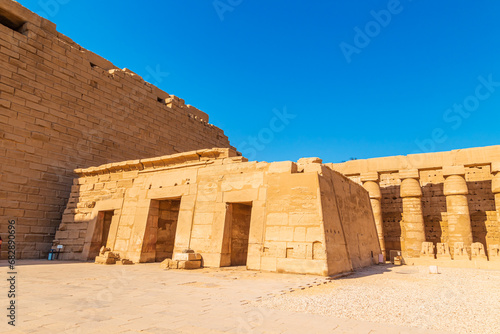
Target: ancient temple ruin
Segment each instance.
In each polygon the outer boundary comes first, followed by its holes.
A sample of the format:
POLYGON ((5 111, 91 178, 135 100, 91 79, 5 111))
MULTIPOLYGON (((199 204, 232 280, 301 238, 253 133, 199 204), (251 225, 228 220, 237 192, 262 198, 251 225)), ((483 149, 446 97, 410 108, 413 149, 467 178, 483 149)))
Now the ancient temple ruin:
MULTIPOLYGON (((128 69, 121 69, 58 32, 55 24, 33 13, 15 1, 0 0, 0 113, 1 133, 0 215, 1 221, 16 220, 16 258, 45 258, 52 246, 61 244, 65 248, 60 258, 86 260, 95 258, 104 244, 124 258, 137 262, 160 261, 188 248, 201 253, 206 266, 244 265, 251 269, 329 274, 377 262, 379 252, 391 259, 391 253, 400 252, 406 263, 433 263, 488 268, 500 268, 500 146, 322 164, 319 159, 302 159, 297 162, 248 162, 237 154, 222 130, 209 123, 209 116, 178 97, 166 93, 128 69)), ((0 235, 6 240, 8 224, 0 224, 0 235)), ((4 246, 0 258, 8 257, 4 246)))
POLYGON ((114 253, 135 262, 160 262, 190 248, 201 255, 205 267, 239 266, 244 265, 249 269, 282 272, 330 275, 377 263, 380 249, 368 194, 362 187, 326 166, 317 158, 305 158, 295 162, 249 162, 231 149, 207 149, 149 159, 133 160, 76 170, 77 174, 55 243, 65 246, 64 259, 93 260, 103 245, 114 253))

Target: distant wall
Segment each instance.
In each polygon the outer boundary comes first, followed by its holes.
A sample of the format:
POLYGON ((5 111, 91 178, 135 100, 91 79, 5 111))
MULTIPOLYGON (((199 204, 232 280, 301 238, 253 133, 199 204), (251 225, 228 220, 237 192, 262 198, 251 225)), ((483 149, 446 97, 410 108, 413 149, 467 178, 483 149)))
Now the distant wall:
MULTIPOLYGON (((487 254, 491 248, 500 243, 500 229, 499 216, 500 208, 495 203, 495 196, 500 197, 498 187, 494 187, 494 179, 500 177, 497 164, 500 160, 500 145, 443 152, 348 161, 340 164, 326 164, 331 168, 345 175, 357 183, 365 185, 370 181, 379 186, 381 196, 380 201, 382 215, 385 245, 387 254, 391 250, 404 250, 405 234, 405 225, 403 220, 404 208, 401 193, 402 180, 408 178, 417 179, 421 192, 421 205, 425 242, 440 243, 449 243, 453 247, 450 237, 449 215, 450 211, 448 205, 452 204, 450 195, 447 204, 446 182, 450 182, 448 185, 450 193, 455 185, 449 177, 454 174, 460 179, 464 179, 465 188, 459 193, 465 196, 469 214, 472 243, 481 242, 484 246, 487 254), (451 168, 457 169, 457 173, 449 173, 445 171, 451 168), (408 172, 413 173, 411 177, 406 176, 408 172)), ((371 195, 376 200, 375 190, 371 195)))
MULTIPOLYGON (((33 258, 46 257, 70 192, 74 169, 118 161, 149 157, 210 147, 231 147, 222 130, 208 123, 208 115, 193 107, 185 104, 183 100, 160 90, 129 70, 117 68, 108 61, 85 49, 57 31, 55 25, 31 12, 14 1, 0 0, 0 220, 0 233, 5 241, 8 220, 17 219, 17 258, 33 258)), ((5 246, 0 257, 6 258, 5 246)))

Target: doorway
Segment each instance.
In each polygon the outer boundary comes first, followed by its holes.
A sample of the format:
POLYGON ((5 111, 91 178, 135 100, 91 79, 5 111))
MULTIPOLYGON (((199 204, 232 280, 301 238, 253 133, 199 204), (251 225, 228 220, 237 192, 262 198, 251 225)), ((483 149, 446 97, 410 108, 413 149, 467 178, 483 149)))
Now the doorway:
POLYGON ((230 266, 243 266, 247 264, 249 238, 252 204, 250 203, 227 203, 226 230, 226 236, 225 241, 228 246, 230 255, 230 266))
POLYGON ((98 213, 95 227, 91 243, 88 257, 89 261, 99 255, 99 252, 102 246, 106 246, 108 239, 111 224, 114 213, 114 209, 110 211, 99 211, 98 213))
POLYGON ((140 262, 159 262, 172 257, 175 243, 175 236, 176 232, 181 200, 179 197, 174 199, 152 200, 151 201, 142 248, 140 262))
POLYGON ((160 262, 168 258, 172 258, 175 241, 175 237, 180 207, 180 199, 174 199, 172 200, 160 200, 159 205, 157 229, 157 237, 155 251, 156 251, 155 262, 160 262))

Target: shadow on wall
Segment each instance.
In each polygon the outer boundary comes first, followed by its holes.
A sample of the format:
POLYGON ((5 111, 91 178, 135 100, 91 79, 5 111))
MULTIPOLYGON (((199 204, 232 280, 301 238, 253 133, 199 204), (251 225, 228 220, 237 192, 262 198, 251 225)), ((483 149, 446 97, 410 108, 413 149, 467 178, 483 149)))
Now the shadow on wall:
POLYGON ((381 188, 381 192, 382 198, 381 197, 382 214, 386 254, 386 260, 389 259, 390 250, 395 250, 402 251, 402 229, 401 225, 403 209, 402 206, 402 199, 400 196, 400 186, 389 186, 381 188))
POLYGON ((426 241, 432 242, 435 246, 437 243, 448 242, 447 225, 447 221, 446 214, 447 210, 446 205, 446 198, 444 194, 444 183, 428 183, 422 187, 422 209, 424 220, 426 241))
MULTIPOLYGON (((491 180, 477 181, 467 182, 469 193, 468 197, 470 217, 472 229, 473 242, 479 242, 483 244, 487 250, 490 244, 500 243, 500 232, 497 226, 497 217, 494 194, 491 191, 491 180)), ((435 244, 448 241, 448 230, 446 196, 443 194, 444 183, 430 183, 422 186, 422 209, 425 225, 425 232, 426 240, 435 244)), ((400 186, 390 186, 381 188, 382 198, 381 200, 385 243, 387 255, 392 250, 401 250, 404 242, 402 225, 401 225, 403 209, 400 194, 400 186)))
POLYGON ((492 180, 486 180, 484 181, 474 181, 466 182, 469 190, 468 200, 472 230, 473 242, 479 242, 483 244, 485 248, 485 252, 487 252, 490 244, 495 244, 499 242, 499 234, 497 222, 497 217, 494 193, 492 193, 492 180))

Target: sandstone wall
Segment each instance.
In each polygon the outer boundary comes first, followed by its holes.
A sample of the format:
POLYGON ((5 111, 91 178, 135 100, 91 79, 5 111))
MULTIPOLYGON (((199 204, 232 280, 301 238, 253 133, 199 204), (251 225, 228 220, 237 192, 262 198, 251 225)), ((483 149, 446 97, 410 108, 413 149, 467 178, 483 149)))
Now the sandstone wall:
POLYGON ((444 187, 446 176, 443 172, 447 167, 454 167, 463 168, 464 172, 463 176, 466 184, 465 195, 467 200, 472 234, 472 242, 480 242, 485 246, 487 254, 489 249, 500 243, 500 227, 499 216, 500 208, 495 205, 495 194, 498 190, 493 191, 492 180, 496 177, 497 171, 492 169, 496 162, 500 161, 500 146, 485 147, 459 150, 447 152, 358 160, 351 161, 339 164, 328 164, 331 168, 344 174, 357 183, 366 185, 367 175, 375 173, 374 181, 380 186, 381 200, 381 206, 386 253, 392 250, 400 250, 404 249, 405 235, 403 217, 404 209, 401 194, 402 176, 407 171, 413 171, 417 173, 411 178, 417 179, 421 189, 421 205, 424 224, 425 241, 434 243, 450 243, 447 200, 444 187))
POLYGON ((263 162, 248 162, 230 149, 212 149, 142 160, 128 161, 75 171, 80 177, 76 179, 55 242, 64 246, 63 259, 92 260, 94 255, 90 250, 94 241, 103 239, 94 233, 100 230, 98 218, 102 212, 113 211, 113 216, 106 244, 114 252, 135 262, 157 262, 159 207, 158 200, 180 200, 173 253, 189 248, 202 255, 204 266, 216 267, 234 265, 233 261, 241 262, 243 258, 231 256, 244 245, 248 248, 246 268, 258 270, 329 275, 373 264, 374 258, 380 251, 368 195, 362 187, 322 165, 318 158, 302 159, 295 163, 290 161, 269 163, 263 162), (238 221, 246 220, 250 214, 249 230, 248 224, 233 228, 238 221), (239 244, 235 246, 230 242, 236 231, 239 244))
POLYGON ((380 246, 378 241, 376 229, 369 197, 366 191, 362 188, 355 186, 352 181, 344 177, 333 171, 328 171, 333 174, 330 177, 333 182, 335 190, 334 194, 339 209, 338 212, 341 220, 349 254, 354 269, 370 265, 377 258, 380 253, 380 246))
POLYGON ((0 233, 5 239, 8 219, 17 219, 17 249, 19 258, 33 258, 46 257, 69 195, 75 169, 117 161, 149 157, 211 147, 230 147, 228 139, 220 129, 208 123, 208 116, 194 107, 185 104, 183 100, 160 90, 129 70, 117 68, 108 61, 81 47, 65 36, 57 32, 54 24, 32 13, 17 3, 9 0, 0 0, 0 66, 0 202, 0 233))

